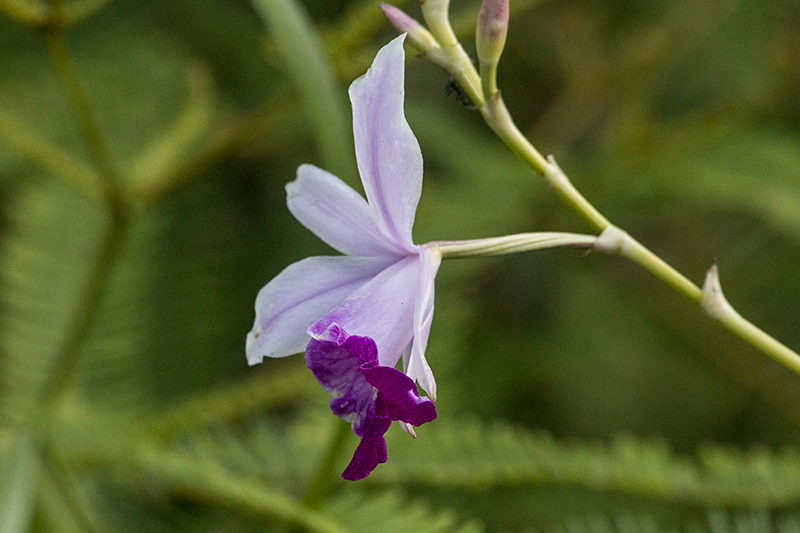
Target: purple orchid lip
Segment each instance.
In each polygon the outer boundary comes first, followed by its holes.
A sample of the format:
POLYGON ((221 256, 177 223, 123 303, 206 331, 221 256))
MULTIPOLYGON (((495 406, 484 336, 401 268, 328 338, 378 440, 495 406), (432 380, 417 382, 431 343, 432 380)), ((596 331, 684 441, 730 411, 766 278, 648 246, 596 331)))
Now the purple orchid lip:
POLYGON ((388 459, 384 435, 394 420, 417 426, 433 420, 437 417, 435 406, 431 400, 419 396, 414 381, 402 372, 394 368, 380 365, 377 344, 369 337, 350 335, 335 323, 319 336, 324 340, 313 339, 309 342, 306 351, 306 362, 323 388, 333 396, 330 405, 334 414, 351 423, 353 431, 362 439, 342 477, 349 480, 358 480, 368 476, 377 466, 388 459))
POLYGON ((356 157, 366 199, 334 175, 312 165, 301 165, 297 171, 297 179, 286 186, 288 207, 296 219, 344 256, 312 257, 289 266, 259 291, 256 301, 256 318, 246 344, 248 363, 255 364, 267 357, 282 357, 303 351, 310 336, 317 340, 334 323, 353 336, 369 336, 376 342, 381 366, 394 367, 402 357, 406 374, 434 399, 436 395, 436 383, 424 355, 433 316, 434 281, 442 256, 432 248, 415 245, 412 239, 412 229, 422 186, 423 162, 419 145, 404 116, 404 79, 405 59, 402 35, 381 48, 367 73, 352 83, 349 91, 353 112, 353 123, 356 157))

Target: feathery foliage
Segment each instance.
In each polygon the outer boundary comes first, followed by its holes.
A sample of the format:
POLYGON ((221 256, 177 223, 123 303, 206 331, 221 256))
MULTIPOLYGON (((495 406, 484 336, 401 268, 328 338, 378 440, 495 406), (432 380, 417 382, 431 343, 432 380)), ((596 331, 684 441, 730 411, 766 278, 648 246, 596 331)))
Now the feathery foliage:
MULTIPOLYGON (((649 276, 615 259, 561 250, 493 260, 447 262, 438 273, 436 315, 427 354, 439 381, 438 420, 419 429, 416 441, 394 426, 387 435, 390 460, 357 486, 338 478, 357 443, 327 409, 328 399, 298 356, 247 368, 243 348, 257 290, 288 263, 309 255, 330 253, 287 214, 284 187, 300 163, 317 162, 355 184, 345 91, 393 34, 373 0, 293 0, 244 2, 228 0, 1 0, 0 5, 0 532, 204 531, 433 532, 458 531, 791 533, 800 530, 800 380, 723 331, 649 276)), ((617 222, 699 282, 712 257, 718 256, 727 296, 743 313, 791 346, 799 346, 800 246, 800 54, 800 6, 793 0, 573 1, 513 1, 510 34, 498 77, 504 98, 525 134, 557 156, 581 190, 617 222)), ((425 155, 425 185, 414 231, 417 242, 539 230, 586 230, 486 129, 479 116, 446 95, 447 76, 416 57, 407 60, 407 114, 425 155)), ((452 1, 454 28, 469 49, 480 1, 452 1)), ((417 2, 396 2, 419 19, 417 2)))

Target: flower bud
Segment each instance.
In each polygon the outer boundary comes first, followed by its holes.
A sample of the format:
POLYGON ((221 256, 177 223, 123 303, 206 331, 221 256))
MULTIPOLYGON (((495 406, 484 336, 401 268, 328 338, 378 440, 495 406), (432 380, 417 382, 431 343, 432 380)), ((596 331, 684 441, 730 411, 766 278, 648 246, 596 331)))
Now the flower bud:
POLYGON ((509 15, 509 0, 484 0, 478 15, 476 34, 476 45, 478 58, 481 63, 494 64, 498 62, 504 47, 507 35, 509 15))
POLYGON ((449 21, 449 0, 420 0, 421 10, 428 27, 432 33, 443 47, 449 47, 458 45, 458 41, 453 31, 449 21))
POLYGON ((409 43, 423 53, 440 47, 439 43, 429 31, 417 21, 395 6, 383 3, 378 5, 390 23, 401 33, 406 33, 409 43))

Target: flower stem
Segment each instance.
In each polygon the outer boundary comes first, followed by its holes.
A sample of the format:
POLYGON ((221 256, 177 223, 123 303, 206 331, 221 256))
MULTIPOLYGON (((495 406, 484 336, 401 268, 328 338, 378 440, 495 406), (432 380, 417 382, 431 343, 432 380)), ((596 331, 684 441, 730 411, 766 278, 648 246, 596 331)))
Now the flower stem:
POLYGON ((748 343, 786 367, 800 375, 800 355, 753 324, 731 308, 733 313, 720 318, 715 318, 716 321, 748 343))
POLYGON ((484 95, 492 95, 497 94, 498 90, 496 82, 498 62, 494 62, 492 63, 481 63, 480 74, 482 88, 484 95))
POLYGON ((428 243, 427 245, 438 249, 444 258, 484 257, 538 250, 560 247, 592 247, 598 242, 598 237, 591 235, 551 232, 538 232, 536 233, 526 233, 499 237, 460 241, 436 241, 428 243))
POLYGON ((483 95, 482 81, 475 69, 469 56, 460 44, 458 43, 449 47, 444 47, 453 58, 457 70, 453 72, 458 82, 476 106, 481 107, 485 104, 485 99, 483 95))
POLYGON ((769 355, 777 361, 800 375, 800 356, 792 350, 769 335, 741 316, 728 302, 724 296, 719 279, 718 269, 716 259, 707 273, 699 304, 710 317, 761 351, 769 355))
MULTIPOLYGON (((728 311, 715 316, 704 302, 703 290, 643 245, 615 226, 578 192, 551 156, 546 159, 541 155, 517 128, 497 91, 480 110, 486 122, 505 143, 531 168, 542 175, 563 199, 569 205, 601 233, 594 247, 595 250, 621 255, 641 266, 676 290, 698 304, 716 321, 753 346, 800 375, 800 355, 775 339, 742 317, 728 304, 728 311)), ((449 254, 444 247, 442 251, 443 257, 449 254)), ((457 252, 450 255, 457 256, 457 252)))
POLYGON ((679 292, 683 294, 696 303, 700 304, 703 293, 700 288, 663 260, 624 231, 615 226, 610 225, 603 231, 594 247, 596 251, 623 256, 644 268, 679 292))
POLYGON ((565 202, 582 216, 595 228, 600 232, 611 224, 589 201, 584 198, 554 161, 552 157, 545 159, 516 126, 502 99, 500 91, 496 91, 493 95, 480 109, 482 115, 489 126, 508 147, 514 152, 532 169, 543 176, 565 202))
POLYGON ((800 375, 800 355, 772 337, 743 317, 725 300, 718 282, 716 263, 712 266, 702 289, 696 285, 671 266, 628 234, 615 226, 611 225, 604 230, 593 248, 598 251, 620 255, 641 266, 696 303, 715 321, 754 347, 800 375))
POLYGON ((703 288, 700 288, 624 231, 612 225, 602 232, 593 250, 622 256, 638 264, 699 305, 711 318, 736 335, 759 350, 800 375, 800 355, 772 337, 739 314, 725 299, 719 281, 716 263, 709 269, 703 288))

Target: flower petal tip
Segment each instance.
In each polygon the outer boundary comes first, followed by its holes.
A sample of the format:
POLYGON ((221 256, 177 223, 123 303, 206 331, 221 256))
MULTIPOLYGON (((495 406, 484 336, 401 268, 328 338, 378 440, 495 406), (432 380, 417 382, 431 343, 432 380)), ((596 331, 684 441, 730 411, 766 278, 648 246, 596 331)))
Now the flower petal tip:
POLYGON ((257 350, 257 343, 260 336, 261 332, 254 329, 248 333, 246 337, 246 354, 248 365, 252 366, 261 363, 264 356, 259 354, 257 350))
POLYGON ((388 460, 388 453, 385 440, 383 436, 391 424, 391 421, 385 418, 380 418, 370 428, 367 434, 365 434, 357 448, 348 466, 342 474, 342 478, 351 481, 357 481, 366 478, 379 464, 384 463, 388 460))

